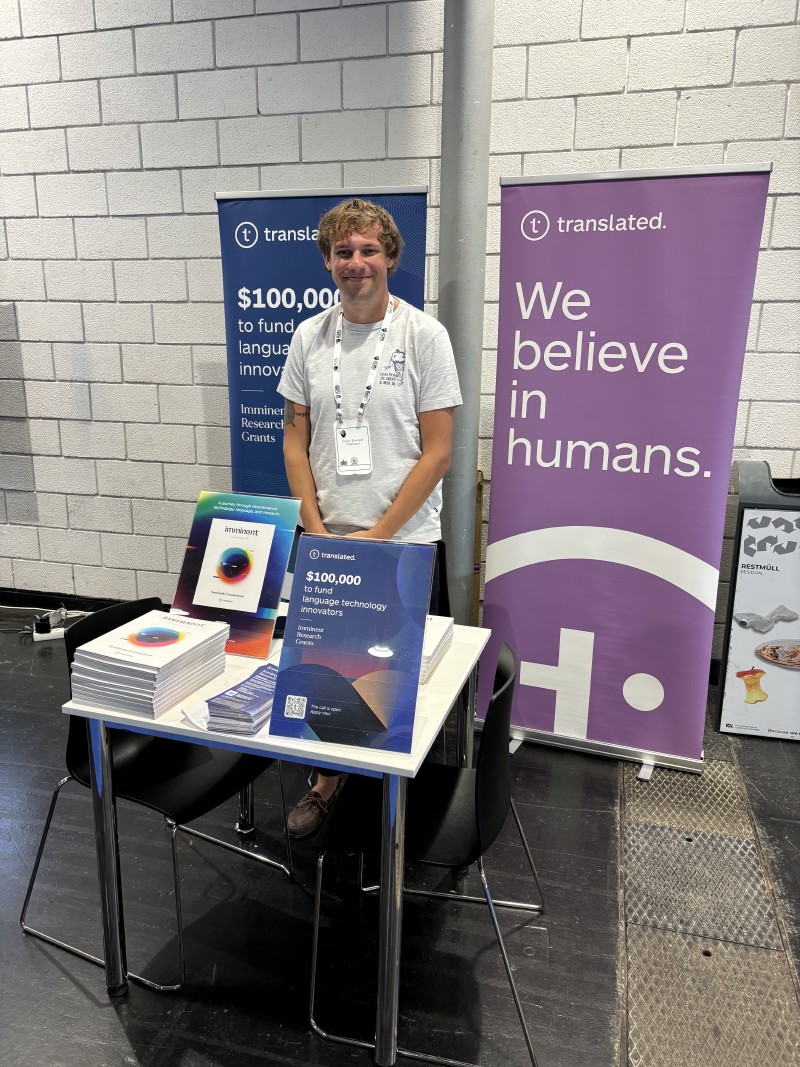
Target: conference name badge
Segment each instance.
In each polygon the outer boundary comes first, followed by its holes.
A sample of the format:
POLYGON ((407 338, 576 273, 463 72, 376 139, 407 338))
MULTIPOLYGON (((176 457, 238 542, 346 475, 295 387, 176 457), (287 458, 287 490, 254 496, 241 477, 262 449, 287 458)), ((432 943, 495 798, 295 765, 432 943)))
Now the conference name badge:
POLYGON ((342 476, 364 475, 372 473, 371 445, 368 425, 362 420, 350 419, 334 422, 334 431, 337 473, 342 476))

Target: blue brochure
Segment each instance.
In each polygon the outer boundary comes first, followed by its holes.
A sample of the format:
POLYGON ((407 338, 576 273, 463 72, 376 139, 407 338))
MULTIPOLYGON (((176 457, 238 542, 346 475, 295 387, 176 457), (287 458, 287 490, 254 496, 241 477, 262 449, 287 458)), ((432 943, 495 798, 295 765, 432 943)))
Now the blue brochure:
POLYGON ((435 552, 435 546, 303 535, 300 539, 270 726, 271 734, 410 752, 419 683, 426 615, 428 611, 435 552))

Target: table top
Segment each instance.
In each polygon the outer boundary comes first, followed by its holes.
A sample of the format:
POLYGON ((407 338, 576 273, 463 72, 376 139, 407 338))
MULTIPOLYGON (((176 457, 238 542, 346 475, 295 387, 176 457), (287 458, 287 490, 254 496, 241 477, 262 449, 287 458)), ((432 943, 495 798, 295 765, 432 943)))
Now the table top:
MULTIPOLYGON (((411 753, 405 753, 301 739, 274 736, 269 735, 269 721, 256 735, 245 737, 208 731, 187 719, 185 713, 203 704, 206 699, 243 680, 258 666, 260 661, 240 656, 226 656, 226 672, 153 720, 130 713, 93 708, 71 700, 62 706, 64 713, 105 722, 110 727, 120 727, 158 736, 163 736, 329 768, 413 777, 419 769, 489 639, 491 631, 487 629, 456 625, 452 644, 427 683, 420 686, 415 718, 411 753)), ((271 652, 270 659, 277 662, 279 647, 271 652)))

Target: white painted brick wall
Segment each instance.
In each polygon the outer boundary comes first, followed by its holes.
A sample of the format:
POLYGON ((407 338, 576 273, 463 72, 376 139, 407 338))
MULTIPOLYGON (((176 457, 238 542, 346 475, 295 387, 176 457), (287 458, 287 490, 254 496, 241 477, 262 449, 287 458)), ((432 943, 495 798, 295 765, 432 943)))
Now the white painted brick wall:
POLYGON ((150 305, 107 303, 86 303, 83 308, 86 340, 98 342, 147 342, 153 340, 152 314, 150 305))
POLYGON ((345 110, 363 107, 366 100, 374 108, 414 106, 430 103, 431 55, 407 56, 346 61, 343 65, 343 101, 345 110))
POLYGON ((149 73, 207 69, 213 67, 213 48, 211 22, 188 25, 168 25, 139 28, 135 29, 137 72, 149 73))
POLYGON ((153 385, 98 383, 92 383, 91 387, 92 418, 96 421, 123 421, 143 423, 158 423, 159 417, 157 387, 153 385))
POLYGON ((9 523, 55 527, 63 530, 69 525, 66 498, 60 494, 22 493, 10 491, 5 493, 9 523))
POLYGON ((575 134, 575 148, 598 148, 621 144, 653 145, 673 143, 677 102, 676 94, 670 92, 592 97, 584 97, 578 100, 575 134))
POLYGON ((255 67, 268 64, 292 62, 297 58, 297 21, 293 15, 276 15, 215 22, 216 65, 221 68, 234 67, 255 67))
POLYGON ((163 465, 159 462, 117 461, 113 460, 103 461, 98 460, 96 464, 97 474, 97 491, 103 496, 124 498, 127 504, 129 498, 164 498, 163 465))
POLYGON ((44 217, 83 216, 96 216, 107 215, 108 209, 104 174, 47 174, 36 176, 36 188, 40 215, 44 217))
POLYGON ((526 44, 576 40, 580 34, 582 0, 562 0, 558 3, 532 4, 527 0, 496 0, 495 29, 495 45, 526 44))
POLYGON ((15 86, 0 89, 0 129, 7 130, 27 129, 30 125, 29 118, 28 99, 25 86, 15 86))
POLYGON ((23 175, 19 176, 0 177, 0 215, 7 217, 13 216, 18 217, 33 216, 37 215, 35 183, 33 176, 23 175))
POLYGON ((28 89, 28 98, 31 127, 54 127, 100 123, 100 108, 97 81, 86 82, 65 82, 41 85, 31 85, 28 89))
POLYGON ((33 131, 11 132, 0 135, 0 168, 4 174, 47 173, 67 170, 66 138, 64 130, 33 131))
POLYGON ((275 117, 228 119, 219 122, 219 162, 225 165, 248 164, 260 162, 282 162, 300 160, 297 119, 293 116, 275 117))
POLYGON ((216 214, 215 192, 257 191, 259 187, 259 171, 257 166, 249 167, 200 168, 184 171, 182 175, 183 209, 186 213, 203 213, 216 214))
POLYGON ((795 22, 796 12, 795 0, 760 0, 756 3, 751 0, 686 0, 685 30, 710 29, 786 23, 795 22))
POLYGON ((94 29, 94 16, 92 0, 71 0, 67 5, 56 0, 19 0, 22 30, 23 34, 27 37, 51 34, 71 33, 94 29))
POLYGON ((132 532, 131 501, 127 499, 121 499, 104 496, 71 496, 67 496, 67 508, 70 528, 117 532, 132 532))
POLYGON ((80 304, 68 302, 28 302, 18 301, 16 305, 19 336, 21 340, 38 341, 73 341, 83 339, 83 326, 80 304))
POLYGON ((139 140, 139 132, 135 124, 103 127, 81 127, 69 129, 67 135, 70 169, 77 171, 124 170, 141 167, 141 156, 139 140))
POLYGON ((108 259, 141 258, 147 255, 146 225, 144 219, 95 218, 97 219, 80 219, 75 221, 75 239, 77 246, 77 256, 81 259, 108 259))
POLYGON ((95 0, 95 13, 97 29, 104 29, 141 24, 149 25, 153 23, 170 22, 171 10, 170 0, 95 0))
POLYGON ((782 135, 786 96, 786 88, 780 85, 731 87, 721 89, 691 90, 682 94, 678 125, 678 141, 695 142, 757 138, 777 138, 782 135))
POLYGON ((40 82, 48 82, 58 80, 60 76, 58 43, 55 36, 41 39, 32 39, 12 40, 0 42, 0 85, 23 85, 40 82))
POLYGON ((330 59, 344 59, 385 54, 386 48, 387 22, 386 9, 382 4, 373 8, 347 11, 321 11, 300 15, 300 58, 303 62, 330 59))
POLYGON ((645 5, 638 0, 584 0, 581 29, 583 37, 614 37, 634 35, 678 32, 683 28, 685 0, 649 0, 645 5))
POLYGON ((125 460, 125 429, 122 423, 100 423, 96 420, 83 422, 62 420, 61 427, 61 445, 64 456, 76 456, 93 457, 97 459, 125 460))
POLYGON ((186 268, 184 260, 167 260, 161 261, 147 260, 137 261, 132 260, 115 264, 114 272, 117 298, 121 301, 185 301, 187 297, 186 268))
MULTIPOLYGON (((0 516, 12 526, 81 532, 38 545, 39 557, 12 563, 0 550, 0 583, 101 596, 172 595, 177 568, 194 498, 201 488, 230 486, 224 334, 215 191, 405 184, 430 184, 427 298, 437 298, 443 0, 73 0, 0 0, 0 272, 1 330, 0 360, 0 516), (134 537, 105 539, 104 567, 81 561, 86 547, 109 533, 134 537), (148 541, 159 545, 156 569, 147 556, 148 541)), ((796 0, 565 0, 540 6, 523 0, 497 0, 496 9, 480 460, 488 477, 497 313, 499 176, 774 161, 737 426, 737 456, 769 458, 776 473, 800 475, 800 374, 800 43, 796 0)))
POLYGON ((187 384, 192 381, 192 359, 191 350, 188 345, 124 344, 121 346, 125 381, 132 382, 166 384, 172 383, 187 384))
POLYGON ((736 37, 735 32, 730 30, 712 33, 678 34, 650 37, 638 37, 631 40, 628 84, 629 90, 639 90, 719 86, 727 85, 732 77, 736 37))
POLYGON ((177 116, 177 101, 174 75, 168 74, 102 80, 99 84, 103 119, 104 124, 175 120, 177 116))
POLYGON ((69 530, 58 530, 45 528, 40 530, 41 559, 64 563, 89 564, 96 563, 100 558, 100 534, 96 532, 69 530))
POLYGON ((0 300, 45 300, 44 278, 41 263, 37 261, 12 260, 0 261, 0 300))
POLYGON ((628 62, 627 46, 625 39, 610 40, 536 46, 530 49, 527 85, 527 96, 532 98, 570 96, 620 92, 624 89, 628 62))
MULTIPOLYGON (((122 377, 121 372, 119 346, 115 344, 86 344, 82 343, 70 344, 55 343, 52 347, 57 380, 89 382, 96 381, 119 382, 122 377)), ((61 412, 62 417, 69 417, 75 414, 71 411, 61 412)))
POLYGON ((110 213, 114 215, 167 214, 181 210, 180 173, 174 170, 141 172, 109 173, 106 178, 110 213))
POLYGON ((194 463, 197 458, 193 427, 188 425, 163 424, 155 425, 136 425, 131 423, 127 426, 126 437, 128 458, 135 460, 146 460, 156 455, 168 456, 172 462, 194 463))
POLYGON ((51 300, 81 301, 114 300, 114 283, 112 265, 109 261, 54 261, 45 264, 45 277, 47 288, 47 298, 51 300))
MULTIPOLYGON (((252 69, 238 70, 228 70, 179 74, 177 78, 179 115, 181 119, 213 118, 254 115, 258 112, 256 71, 252 69)), ((190 161, 182 160, 180 165, 185 165, 190 161)))
POLYGON ((215 122, 210 121, 184 121, 172 123, 154 123, 143 125, 141 131, 142 163, 145 168, 163 168, 181 165, 194 166, 206 166, 218 163, 217 131, 215 122))
POLYGON ((35 418, 58 418, 67 412, 77 418, 91 419, 88 385, 82 383, 64 382, 47 382, 27 381, 25 389, 28 415, 35 418))
POLYGON ((83 79, 120 76, 134 73, 133 33, 127 29, 105 31, 60 37, 61 75, 64 79, 83 79))

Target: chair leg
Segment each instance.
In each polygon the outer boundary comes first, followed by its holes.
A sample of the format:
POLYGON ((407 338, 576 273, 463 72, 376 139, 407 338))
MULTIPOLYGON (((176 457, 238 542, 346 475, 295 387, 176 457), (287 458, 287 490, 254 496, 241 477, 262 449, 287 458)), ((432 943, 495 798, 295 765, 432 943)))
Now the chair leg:
MULTIPOLYGON (((532 876, 534 880, 541 902, 541 906, 538 910, 540 914, 544 914, 546 909, 546 903, 544 894, 535 866, 532 854, 517 811, 513 798, 510 798, 510 806, 517 828, 520 839, 523 846, 532 876)), ((511 906, 501 902, 495 902, 504 906, 511 906)))
MULTIPOLYGON (((313 926, 312 959, 309 1006, 309 1021, 312 1031, 324 1040, 341 1044, 375 1051, 375 1042, 367 1042, 341 1035, 334 1034, 325 1030, 319 1025, 314 1016, 318 962, 319 934, 323 877, 324 853, 320 853, 317 864, 317 870, 313 926)), ((425 1054, 397 1047, 397 1056, 429 1064, 434 1063, 441 1064, 445 1067, 478 1067, 478 1065, 425 1053, 425 1054)), ((363 853, 359 858, 359 878, 362 872, 363 853)))
POLYGON ((484 869, 482 858, 479 858, 477 862, 487 904, 509 982, 516 1008, 522 1028, 532 1067, 538 1067, 530 1036, 513 976, 511 967, 497 918, 494 903, 489 888, 484 869))
POLYGON ((324 1030, 318 1025, 314 1016, 318 957, 319 935, 323 874, 325 853, 321 852, 318 856, 313 924, 312 961, 309 1004, 309 1023, 312 1031, 325 1040, 366 1049, 375 1049, 375 1044, 339 1035, 335 1035, 324 1030))
POLYGON ((58 783, 53 793, 31 874, 19 920, 23 932, 62 949, 104 968, 104 960, 32 927, 26 924, 26 915, 41 861, 54 812, 62 787, 74 779, 72 775, 68 775, 58 783))
POLYGON ((185 982, 185 958, 183 932, 179 864, 176 835, 180 826, 168 819, 164 819, 169 830, 172 853, 175 893, 176 919, 180 973, 178 982, 171 984, 161 984, 129 971, 127 977, 141 985, 158 992, 174 992, 180 990, 185 982))

